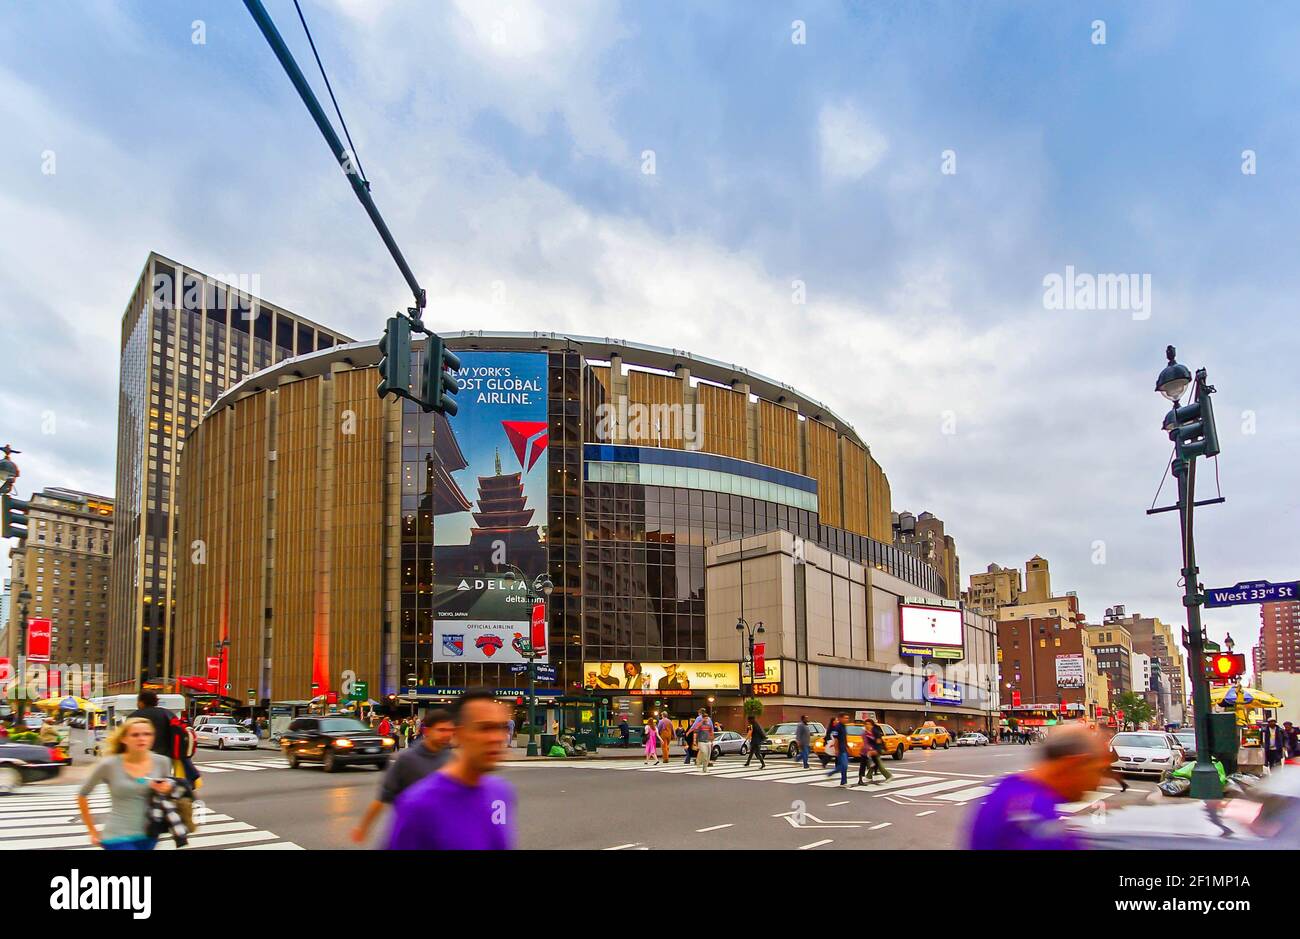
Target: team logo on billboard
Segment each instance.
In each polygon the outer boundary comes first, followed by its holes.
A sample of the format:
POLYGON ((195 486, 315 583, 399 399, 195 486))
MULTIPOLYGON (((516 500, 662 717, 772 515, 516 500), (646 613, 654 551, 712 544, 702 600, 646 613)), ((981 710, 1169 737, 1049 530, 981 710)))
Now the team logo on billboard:
POLYGON ((495 635, 485 635, 478 637, 475 641, 475 647, 485 655, 490 657, 505 646, 502 639, 495 635))
POLYGON ((525 644, 525 637, 523 633, 518 632, 514 632, 511 644, 512 648, 521 656, 525 656, 524 642, 525 644))
POLYGON ((444 634, 442 638, 442 645, 444 653, 449 656, 460 657, 464 656, 464 638, 463 634, 444 634))
POLYGON ((502 426, 524 472, 529 472, 547 447, 548 441, 548 425, 544 421, 503 420, 502 426))

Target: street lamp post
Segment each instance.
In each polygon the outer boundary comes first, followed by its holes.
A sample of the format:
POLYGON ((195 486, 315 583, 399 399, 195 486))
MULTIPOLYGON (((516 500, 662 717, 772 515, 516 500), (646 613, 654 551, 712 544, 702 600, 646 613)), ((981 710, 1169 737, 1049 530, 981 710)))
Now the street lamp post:
MULTIPOLYGON (((29 602, 33 597, 25 587, 18 595, 19 607, 19 618, 17 624, 15 667, 25 672, 25 665, 23 657, 25 653, 25 640, 28 627, 29 602)), ((15 727, 21 722, 24 710, 23 697, 23 685, 27 676, 16 672, 14 676, 14 721, 15 727)))
MULTIPOLYGON (((531 631, 528 639, 522 644, 523 654, 527 662, 527 671, 529 684, 528 709, 529 739, 526 752, 526 756, 539 756, 536 721, 536 661, 540 653, 533 645, 531 631)), ((521 581, 524 585, 531 607, 540 602, 543 606, 543 622, 547 621, 547 601, 554 588, 553 583, 548 575, 544 573, 538 575, 531 584, 517 566, 507 565, 509 577, 521 581)))
POLYGON ((221 699, 225 697, 225 693, 228 689, 227 651, 231 644, 228 638, 222 638, 214 645, 218 655, 218 706, 220 706, 221 699))
POLYGON ((742 617, 738 617, 736 628, 742 643, 742 673, 746 660, 750 668, 750 680, 751 698, 753 694, 753 688, 757 677, 754 673, 754 654, 755 636, 765 634, 764 622, 759 621, 752 626, 742 617))
POLYGON ((1188 612, 1186 646, 1189 658, 1188 670, 1193 692, 1193 725, 1196 742, 1196 760, 1191 777, 1190 797, 1204 799, 1222 798, 1223 787, 1212 761, 1210 746, 1210 691, 1202 664, 1204 660, 1204 640, 1200 610, 1205 598, 1198 581, 1193 529, 1195 497, 1196 456, 1217 456, 1219 449, 1210 396, 1215 390, 1207 381, 1206 369, 1198 369, 1194 379, 1188 368, 1175 361, 1175 347, 1169 346, 1166 351, 1168 363, 1158 377, 1155 390, 1173 403, 1162 427, 1175 443, 1172 470, 1178 484, 1178 505, 1182 545, 1184 593, 1183 604, 1188 612), (1188 405, 1180 406, 1179 401, 1190 384, 1194 393, 1188 405))

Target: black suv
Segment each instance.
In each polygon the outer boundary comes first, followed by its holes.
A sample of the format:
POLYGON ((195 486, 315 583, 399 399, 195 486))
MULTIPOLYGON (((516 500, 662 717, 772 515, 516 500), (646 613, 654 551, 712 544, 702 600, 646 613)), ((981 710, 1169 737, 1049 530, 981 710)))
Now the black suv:
POLYGON ((353 718, 327 715, 296 718, 281 736, 280 741, 282 749, 292 768, 298 768, 304 761, 320 762, 326 772, 334 772, 349 764, 374 765, 382 769, 387 766, 395 746, 394 738, 381 736, 365 724, 353 718))

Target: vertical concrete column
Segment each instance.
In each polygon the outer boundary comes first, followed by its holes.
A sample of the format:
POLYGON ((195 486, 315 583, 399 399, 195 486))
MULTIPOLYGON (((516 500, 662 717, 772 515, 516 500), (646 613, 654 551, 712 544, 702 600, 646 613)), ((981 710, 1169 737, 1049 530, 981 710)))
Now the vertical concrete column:
POLYGON ((758 456, 758 407, 756 402, 751 402, 749 398, 750 392, 748 383, 742 382, 732 382, 732 390, 744 396, 745 432, 746 448, 745 458, 752 462, 757 462, 758 456))
MULTIPOLYGON (((799 472, 809 476, 808 444, 806 427, 807 421, 797 421, 798 433, 799 472)), ((798 404, 784 397, 778 404, 783 407, 798 413, 799 409, 798 404)))
POLYGON ((697 425, 697 389, 692 386, 690 369, 683 365, 675 365, 674 372, 677 380, 681 382, 682 412, 680 416, 680 428, 683 448, 697 450, 702 448, 704 430, 702 422, 697 425))

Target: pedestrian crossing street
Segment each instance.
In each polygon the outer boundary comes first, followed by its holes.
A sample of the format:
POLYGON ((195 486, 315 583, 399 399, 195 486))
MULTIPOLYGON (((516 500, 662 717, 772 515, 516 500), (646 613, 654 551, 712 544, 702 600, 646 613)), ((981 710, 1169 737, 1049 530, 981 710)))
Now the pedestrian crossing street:
MULTIPOLYGON (((754 781, 839 789, 839 775, 827 777, 827 770, 814 765, 805 771, 800 764, 769 760, 768 768, 763 769, 756 762, 745 768, 743 760, 723 760, 710 763, 709 773, 704 774, 698 765, 683 766, 678 760, 666 765, 647 765, 637 760, 533 761, 517 761, 502 763, 506 767, 546 767, 599 770, 609 772, 639 772, 693 779, 717 779, 754 781)), ((991 793, 998 779, 993 777, 932 770, 925 768, 896 769, 889 763, 892 779, 857 786, 857 763, 850 764, 848 791, 875 799, 881 798, 901 804, 942 807, 959 806, 980 802, 991 793)), ((1061 805, 1057 812, 1063 817, 1091 810, 1114 793, 1107 792, 1092 800, 1061 805)))
MULTIPOLYGON (((686 778, 758 781, 834 789, 839 787, 839 775, 828 777, 825 770, 815 766, 805 770, 800 764, 786 763, 778 766, 773 759, 765 770, 756 762, 745 768, 743 761, 724 760, 710 763, 709 772, 705 775, 697 765, 684 766, 679 762, 655 766, 631 760, 528 762, 509 762, 502 765, 509 767, 551 766, 564 768, 600 770, 610 772, 641 772, 686 778)), ((849 789, 878 798, 894 796, 909 802, 944 805, 961 805, 985 798, 992 790, 991 781, 975 776, 925 770, 897 770, 890 766, 892 779, 856 786, 857 764, 852 764, 849 775, 849 789)))
MULTIPOLYGON (((94 850, 80 817, 76 800, 78 787, 74 785, 41 786, 24 787, 12 795, 0 797, 0 850, 30 850, 39 849, 94 850)), ((195 813, 198 828, 190 837, 186 849, 279 850, 302 850, 301 846, 281 839, 275 834, 196 804, 195 813)), ((110 810, 110 801, 106 790, 102 786, 89 797, 92 815, 103 816, 110 810)), ((169 837, 159 841, 156 851, 176 850, 176 845, 169 837)), ((102 817, 95 819, 102 825, 102 817)))

